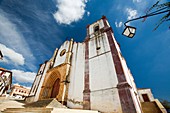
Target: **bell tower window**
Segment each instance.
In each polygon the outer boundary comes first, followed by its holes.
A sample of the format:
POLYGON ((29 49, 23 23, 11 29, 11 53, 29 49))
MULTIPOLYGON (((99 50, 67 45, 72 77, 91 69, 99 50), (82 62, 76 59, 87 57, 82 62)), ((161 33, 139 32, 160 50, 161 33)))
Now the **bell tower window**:
POLYGON ((99 25, 98 25, 94 27, 94 32, 98 32, 99 30, 99 25))
POLYGON ((96 47, 96 50, 100 50, 101 47, 97 46, 99 47, 96 47))

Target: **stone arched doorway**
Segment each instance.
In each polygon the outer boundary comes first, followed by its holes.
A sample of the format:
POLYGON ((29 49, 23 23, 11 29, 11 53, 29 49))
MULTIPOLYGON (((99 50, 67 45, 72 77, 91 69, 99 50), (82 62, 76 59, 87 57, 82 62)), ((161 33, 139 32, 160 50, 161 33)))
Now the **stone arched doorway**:
POLYGON ((66 74, 68 70, 66 69, 70 66, 67 64, 62 64, 49 70, 47 72, 44 79, 43 84, 41 88, 39 99, 40 100, 44 99, 55 98, 60 102, 64 102, 64 101, 66 102, 67 101, 68 91, 68 83, 66 87, 65 83, 66 79, 67 81, 66 74))
POLYGON ((43 99, 55 98, 60 101, 61 101, 62 91, 62 87, 61 83, 62 85, 61 81, 62 81, 60 73, 59 74, 58 70, 50 70, 47 74, 44 81, 41 91, 41 94, 39 98, 40 100, 43 99))
POLYGON ((60 78, 58 78, 55 82, 53 86, 51 94, 51 98, 57 98, 55 97, 59 94, 60 84, 60 78))

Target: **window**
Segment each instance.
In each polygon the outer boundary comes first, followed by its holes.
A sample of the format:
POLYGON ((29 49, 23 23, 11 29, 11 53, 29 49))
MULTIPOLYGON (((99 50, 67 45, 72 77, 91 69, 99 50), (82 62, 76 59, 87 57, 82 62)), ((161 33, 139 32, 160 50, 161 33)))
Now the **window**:
POLYGON ((38 73, 42 74, 44 72, 41 71, 38 73))
POLYGON ((149 102, 150 101, 148 95, 146 94, 142 94, 142 95, 144 102, 149 102))
POLYGON ((96 46, 96 50, 100 50, 101 49, 100 44, 100 39, 101 38, 97 37, 95 39, 96 46))
POLYGON ((60 52, 60 56, 62 56, 66 53, 66 49, 64 49, 60 52))
POLYGON ((100 50, 101 47, 96 47, 96 50, 100 50))
POLYGON ((100 31, 99 30, 99 25, 98 25, 94 27, 94 32, 100 31))

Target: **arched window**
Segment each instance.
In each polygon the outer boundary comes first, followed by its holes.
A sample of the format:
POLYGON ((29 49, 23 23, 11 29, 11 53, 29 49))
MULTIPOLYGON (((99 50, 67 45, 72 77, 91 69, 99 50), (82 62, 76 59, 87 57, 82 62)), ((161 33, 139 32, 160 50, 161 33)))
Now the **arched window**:
POLYGON ((94 32, 98 32, 99 30, 99 25, 96 25, 94 28, 94 32))

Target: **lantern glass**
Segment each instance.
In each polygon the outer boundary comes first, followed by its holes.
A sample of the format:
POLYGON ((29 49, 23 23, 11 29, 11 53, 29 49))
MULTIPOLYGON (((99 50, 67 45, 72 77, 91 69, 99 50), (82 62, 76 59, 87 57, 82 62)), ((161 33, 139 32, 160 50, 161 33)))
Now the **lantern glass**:
POLYGON ((124 35, 130 38, 133 38, 134 34, 135 36, 136 28, 135 27, 127 26, 126 27, 123 32, 123 36, 124 35))

